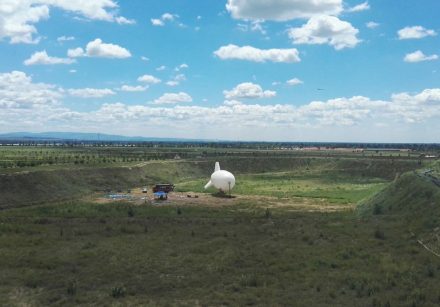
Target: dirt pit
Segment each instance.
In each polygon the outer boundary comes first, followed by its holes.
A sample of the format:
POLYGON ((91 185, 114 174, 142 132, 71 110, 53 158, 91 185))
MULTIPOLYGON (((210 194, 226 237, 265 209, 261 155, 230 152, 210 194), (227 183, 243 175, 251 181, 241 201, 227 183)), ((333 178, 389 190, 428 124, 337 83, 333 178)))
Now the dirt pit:
POLYGON ((118 193, 116 197, 111 193, 106 194, 98 193, 92 196, 90 200, 96 203, 107 204, 105 203, 129 202, 135 205, 174 206, 194 206, 217 207, 221 207, 247 204, 253 207, 274 208, 282 208, 291 211, 320 212, 328 212, 346 210, 352 210, 355 204, 339 204, 329 203, 326 199, 306 198, 282 198, 254 195, 234 195, 231 197, 218 195, 207 193, 181 192, 172 192, 168 194, 168 200, 155 200, 150 190, 148 193, 143 193, 141 188, 130 189, 130 193, 118 193))

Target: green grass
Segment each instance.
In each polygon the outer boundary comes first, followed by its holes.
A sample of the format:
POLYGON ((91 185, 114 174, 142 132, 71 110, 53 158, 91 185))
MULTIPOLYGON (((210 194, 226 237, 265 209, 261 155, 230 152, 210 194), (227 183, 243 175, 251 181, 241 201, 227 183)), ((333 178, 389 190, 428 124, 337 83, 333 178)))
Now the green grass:
POLYGON ((438 224, 438 188, 419 176, 409 172, 394 182, 395 174, 418 168, 417 161, 358 158, 348 159, 272 157, 239 158, 223 156, 205 160, 172 162, 162 161, 137 168, 95 168, 42 171, 0 177, 0 192, 5 210, 0 210, 0 305, 13 306, 139 305, 192 306, 196 305, 321 306, 433 306, 440 304, 440 267, 438 258, 420 246, 417 240, 422 239, 433 246, 430 241, 438 224), (237 183, 234 194, 247 196, 235 199, 236 205, 221 206, 173 204, 136 206, 126 203, 97 204, 78 200, 82 195, 109 187, 131 187, 163 181, 175 182, 178 190, 201 192, 218 158, 224 167, 235 172, 237 183), (323 199, 326 204, 353 204, 361 200, 363 214, 348 210, 335 212, 301 212, 275 203, 262 196, 285 198, 323 199), (377 203, 381 206, 381 214, 372 214, 377 203), (41 204, 27 203, 37 199, 41 204))
MULTIPOLYGON (((236 185, 233 190, 233 194, 244 195, 258 195, 271 196, 281 198, 301 197, 308 198, 318 198, 327 200, 328 202, 346 204, 351 203, 355 203, 382 189, 388 184, 386 180, 378 178, 364 178, 348 176, 336 171, 325 171, 319 170, 300 170, 292 172, 276 172, 256 174, 240 175, 236 176, 236 185)), ((196 180, 180 182, 176 186, 179 191, 184 191, 204 192, 203 187, 206 183, 208 179, 198 179, 196 180)))
POLYGON ((264 208, 249 209, 250 203, 224 209, 204 207, 182 208, 178 215, 175 207, 154 206, 135 207, 133 217, 128 216, 131 205, 122 203, 111 205, 69 202, 55 205, 0 211, 0 269, 2 276, 0 283, 0 296, 4 305, 76 305, 80 304, 117 305, 283 305, 292 303, 302 306, 355 305, 359 306, 384 304, 407 306, 437 303, 439 298, 440 269, 437 259, 423 250, 409 234, 400 231, 402 226, 398 220, 358 219, 350 212, 324 214, 291 212, 283 209, 272 209, 270 218, 266 217, 264 208), (379 239, 375 233, 379 229, 383 235, 379 239))

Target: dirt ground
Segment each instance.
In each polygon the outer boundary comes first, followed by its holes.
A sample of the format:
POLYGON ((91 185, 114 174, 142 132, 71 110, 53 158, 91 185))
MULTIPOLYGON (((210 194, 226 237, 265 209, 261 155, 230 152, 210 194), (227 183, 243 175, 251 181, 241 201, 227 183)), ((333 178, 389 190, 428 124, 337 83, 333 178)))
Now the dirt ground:
POLYGON ((271 208, 283 208, 292 211, 296 211, 317 212, 315 211, 328 212, 346 210, 351 210, 354 208, 353 204, 338 204, 330 203, 324 199, 294 198, 282 198, 254 195, 233 195, 231 198, 227 197, 223 197, 208 193, 180 192, 172 192, 168 194, 168 200, 154 200, 151 190, 146 193, 142 193, 142 188, 134 188, 128 193, 114 193, 123 195, 127 198, 119 199, 113 199, 102 193, 97 193, 87 200, 102 204, 109 203, 126 202, 128 201, 136 205, 183 206, 196 206, 219 207, 232 206, 240 204, 244 202, 251 203, 258 207, 271 208))

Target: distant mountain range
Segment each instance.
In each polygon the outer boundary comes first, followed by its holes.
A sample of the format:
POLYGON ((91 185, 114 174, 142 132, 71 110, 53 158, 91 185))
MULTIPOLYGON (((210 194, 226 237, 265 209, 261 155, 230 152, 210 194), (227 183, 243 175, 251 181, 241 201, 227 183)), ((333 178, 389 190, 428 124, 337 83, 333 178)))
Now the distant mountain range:
POLYGON ((67 140, 84 141, 105 141, 112 142, 110 141, 131 142, 205 142, 210 140, 192 139, 170 138, 142 137, 138 136, 132 137, 118 135, 114 135, 98 133, 90 133, 68 132, 43 132, 39 133, 25 132, 14 132, 10 133, 0 134, 0 140, 20 140, 33 141, 31 140, 40 141, 63 141, 67 140))

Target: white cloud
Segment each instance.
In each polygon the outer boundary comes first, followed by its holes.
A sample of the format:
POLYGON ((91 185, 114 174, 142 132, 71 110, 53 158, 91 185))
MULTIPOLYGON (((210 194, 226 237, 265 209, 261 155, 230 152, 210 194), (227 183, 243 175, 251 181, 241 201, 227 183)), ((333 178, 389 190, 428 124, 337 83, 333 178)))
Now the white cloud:
POLYGON ((89 42, 86 47, 85 51, 81 48, 69 49, 67 53, 69 57, 78 57, 85 56, 92 57, 113 58, 117 58, 121 59, 131 57, 131 53, 126 49, 118 45, 106 43, 103 43, 101 39, 98 38, 89 42))
POLYGON ((229 106, 239 105, 244 104, 240 101, 236 100, 225 100, 223 103, 224 105, 229 106))
POLYGON ((264 92, 260 85, 249 82, 245 82, 237 85, 236 87, 231 90, 226 90, 222 92, 227 100, 233 100, 243 98, 251 99, 258 98, 271 98, 276 96, 276 92, 267 90, 264 92))
POLYGON ((246 32, 250 31, 254 32, 258 32, 262 34, 262 35, 266 35, 268 33, 267 32, 263 24, 264 24, 264 20, 253 20, 246 23, 239 23, 237 26, 240 31, 246 32))
POLYGON ((57 41, 61 43, 62 42, 75 40, 75 37, 71 36, 61 36, 57 38, 57 41))
POLYGON ((67 53, 68 57, 72 58, 85 56, 85 53, 83 49, 79 47, 78 48, 70 49, 68 49, 67 53))
POLYGON ((142 56, 141 55, 141 60, 144 61, 148 62, 150 59, 148 57, 142 56))
POLYGON ((175 15, 174 15, 170 13, 164 13, 161 17, 162 20, 167 21, 173 21, 175 19, 175 15))
POLYGON ((161 80, 151 75, 143 75, 139 77, 138 77, 137 81, 152 84, 156 84, 161 82, 161 80))
POLYGON ((357 38, 359 30, 353 27, 349 22, 343 21, 333 16, 327 16, 321 15, 310 18, 308 22, 301 27, 297 28, 291 28, 287 31, 289 36, 295 44, 328 44, 332 46, 337 50, 340 50, 346 48, 352 48, 362 41, 357 38))
POLYGON ((349 8, 344 11, 350 13, 355 12, 359 12, 363 11, 368 10, 370 9, 370 5, 369 5, 368 1, 366 1, 362 3, 350 8, 349 8))
POLYGON ((124 85, 118 90, 128 92, 142 92, 147 90, 148 88, 148 86, 134 86, 124 85))
POLYGON ((380 26, 380 24, 376 22, 372 21, 366 23, 366 27, 368 27, 370 29, 374 29, 380 26))
POLYGON ((154 100, 152 104, 158 105, 163 104, 172 104, 185 103, 192 102, 192 97, 186 93, 184 92, 180 92, 178 93, 166 93, 157 99, 154 100))
MULTIPOLYGON (((167 81, 166 84, 173 87, 179 85, 180 83, 181 82, 186 80, 186 78, 185 74, 176 74, 172 79, 172 80, 167 81)), ((187 64, 183 64, 176 68, 175 71, 179 71, 179 67, 182 67, 180 66, 184 65, 185 68, 185 65, 187 64)))
POLYGON ((69 73, 75 73, 78 71, 75 69, 71 69, 70 68, 69 73))
POLYGON ((166 84, 167 85, 172 87, 176 86, 180 84, 179 82, 174 80, 169 80, 171 81, 167 81, 166 84))
POLYGON ((162 71, 166 69, 166 66, 162 65, 162 66, 156 68, 156 71, 162 71))
POLYGON ((186 80, 186 76, 183 74, 177 74, 174 78, 175 81, 184 81, 186 80))
POLYGON ((74 60, 75 59, 54 57, 48 56, 47 52, 44 50, 45 51, 36 52, 28 59, 25 60, 24 63, 26 66, 35 65, 45 65, 64 64, 71 64, 77 62, 74 60))
POLYGON ((226 7, 234 19, 257 20, 266 20, 285 21, 300 18, 308 18, 317 15, 325 14, 328 15, 336 15, 343 11, 342 0, 270 0, 228 0, 226 7))
POLYGON ((299 85, 304 83, 303 81, 297 78, 292 78, 294 79, 291 79, 285 82, 289 85, 292 86, 294 86, 299 85))
POLYGON ((136 23, 136 21, 132 19, 128 19, 122 16, 120 16, 115 18, 115 21, 119 24, 131 25, 136 23))
POLYGON ((421 26, 414 26, 410 27, 406 27, 402 29, 401 29, 397 32, 400 40, 411 39, 420 39, 429 36, 435 36, 438 34, 433 30, 427 29, 421 26))
MULTIPOLYGON (((211 138, 240 140, 295 141, 312 140, 316 141, 401 142, 438 142, 438 135, 434 133, 427 133, 426 126, 431 131, 440 130, 440 88, 426 89, 417 93, 396 93, 386 100, 374 100, 364 96, 343 97, 322 101, 315 101, 299 106, 295 103, 265 105, 255 104, 244 104, 237 101, 226 101, 216 106, 178 105, 128 105, 121 103, 103 104, 98 110, 78 112, 61 106, 63 96, 61 91, 54 85, 35 82, 23 72, 0 73, 0 104, 1 112, 0 131, 70 131, 99 132, 137 135, 143 131, 147 131, 145 135, 197 138, 211 138)), ((173 102, 188 99, 171 99, 173 102)))
POLYGON ((160 19, 153 19, 152 17, 151 22, 153 26, 164 26, 164 22, 160 19))
MULTIPOLYGON (((0 73, 0 109, 7 108, 28 108, 37 105, 49 105, 58 104, 62 97, 62 93, 54 85, 42 83, 36 83, 32 82, 32 78, 25 73, 20 71, 13 71, 9 73, 0 73)), ((2 114, 2 119, 5 118, 6 114, 2 114)))
POLYGON ((222 60, 228 60, 232 59, 243 60, 258 62, 278 62, 291 63, 300 62, 300 59, 298 50, 294 48, 290 49, 260 49, 250 46, 245 46, 241 47, 231 44, 221 47, 213 53, 222 60))
POLYGON ((68 93, 72 96, 84 98, 100 98, 112 95, 115 95, 116 93, 110 89, 105 88, 105 89, 86 88, 82 88, 80 89, 68 89, 68 93))
POLYGON ((33 36, 38 33, 35 25, 41 21, 49 18, 51 8, 57 8, 91 20, 100 20, 104 21, 122 23, 128 19, 115 15, 116 10, 118 6, 114 0, 75 1, 70 0, 2 0, 0 3, 0 39, 9 37, 10 43, 37 43, 40 39, 33 36))
POLYGON ((417 51, 405 55, 404 60, 406 62, 412 63, 426 61, 431 61, 436 60, 439 58, 437 54, 429 55, 430 56, 425 55, 422 51, 418 50, 417 51))
MULTIPOLYGON (((166 23, 175 21, 179 16, 175 14, 168 13, 164 13, 160 18, 154 18, 150 19, 151 22, 153 26, 165 26, 166 23)), ((184 26, 183 24, 179 23, 179 26, 184 26)))
POLYGON ((180 70, 189 68, 189 65, 185 64, 187 63, 183 63, 173 69, 177 72, 180 71, 180 70))

